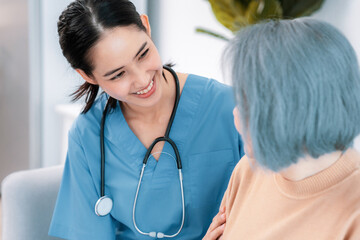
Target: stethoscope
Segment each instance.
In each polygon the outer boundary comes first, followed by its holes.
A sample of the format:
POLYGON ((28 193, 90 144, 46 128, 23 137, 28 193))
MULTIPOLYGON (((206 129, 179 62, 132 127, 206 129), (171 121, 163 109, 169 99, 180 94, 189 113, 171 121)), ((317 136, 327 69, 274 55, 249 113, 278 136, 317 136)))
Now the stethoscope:
MULTIPOLYGON (((143 164, 140 174, 139 180, 133 206, 133 210, 132 214, 133 222, 135 228, 140 234, 149 236, 155 238, 165 238, 163 237, 171 238, 176 236, 180 233, 182 229, 184 224, 185 214, 184 193, 183 188, 183 184, 182 167, 180 155, 176 145, 173 140, 170 139, 169 136, 172 124, 174 120, 180 97, 180 92, 179 81, 177 75, 170 67, 164 66, 164 68, 170 72, 175 79, 176 87, 176 94, 175 101, 171 116, 164 136, 156 138, 147 150, 147 151, 144 157, 143 164), (179 179, 181 191, 182 201, 182 218, 181 225, 177 232, 171 235, 168 235, 161 232, 144 232, 139 229, 136 223, 135 217, 136 205, 139 192, 143 176, 147 162, 155 145, 160 141, 164 141, 169 143, 173 149, 175 153, 177 166, 179 174, 179 179)), ((101 185, 100 192, 101 196, 96 203, 95 208, 95 213, 99 216, 105 216, 110 213, 113 207, 113 200, 109 197, 105 195, 105 160, 104 131, 105 119, 108 111, 109 105, 108 101, 103 112, 101 122, 100 137, 101 159, 101 185)), ((172 157, 174 156, 168 154, 172 157)))

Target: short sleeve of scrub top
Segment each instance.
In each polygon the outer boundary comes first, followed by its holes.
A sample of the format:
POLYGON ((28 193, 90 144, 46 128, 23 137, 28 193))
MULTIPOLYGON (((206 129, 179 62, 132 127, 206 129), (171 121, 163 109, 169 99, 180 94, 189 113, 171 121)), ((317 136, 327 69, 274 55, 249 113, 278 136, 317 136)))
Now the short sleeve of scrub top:
POLYGON ((69 149, 64 169, 63 179, 60 190, 54 214, 58 218, 57 222, 54 218, 54 225, 52 226, 51 233, 55 235, 60 236, 65 239, 115 239, 116 223, 110 215, 103 217, 98 217, 94 212, 94 207, 99 195, 94 183, 91 172, 85 157, 84 150, 76 138, 70 134, 68 143, 69 149))
MULTIPOLYGON (((137 239, 155 239, 139 234, 135 229, 132 216, 135 194, 146 149, 127 124, 119 105, 107 116, 104 130, 105 140, 105 182, 105 194, 113 199, 114 206, 110 214, 104 217, 98 217, 94 211, 95 204, 99 197, 100 187, 100 120, 107 96, 103 93, 89 112, 78 117, 69 133, 69 148, 62 181, 49 233, 51 235, 67 239, 137 239)), ((234 126, 232 112, 234 105, 233 93, 231 88, 214 80, 190 74, 184 86, 175 118, 169 136, 176 144, 181 155, 185 203, 185 221, 182 231, 174 239, 196 240, 203 237, 219 207, 233 169, 243 154, 241 139, 234 126)), ((173 151, 169 144, 165 143, 162 153, 157 161, 153 158, 149 158, 144 174, 137 202, 135 214, 136 224, 142 232, 162 232, 169 235, 177 232, 181 224, 182 217, 181 194, 177 169, 173 151)))

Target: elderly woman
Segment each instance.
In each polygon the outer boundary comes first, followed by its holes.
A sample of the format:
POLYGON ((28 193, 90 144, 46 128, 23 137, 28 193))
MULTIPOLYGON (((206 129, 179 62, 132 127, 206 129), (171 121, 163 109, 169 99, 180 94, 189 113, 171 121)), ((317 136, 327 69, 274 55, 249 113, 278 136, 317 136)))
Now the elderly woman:
POLYGON ((225 54, 229 64, 238 107, 234 110, 235 124, 244 139, 246 156, 239 162, 234 171, 222 202, 222 207, 226 209, 226 225, 222 239, 360 239, 360 154, 352 148, 353 140, 360 132, 360 82, 359 67, 354 50, 346 39, 338 30, 326 23, 309 18, 301 18, 294 20, 268 21, 242 30, 230 44, 225 54))

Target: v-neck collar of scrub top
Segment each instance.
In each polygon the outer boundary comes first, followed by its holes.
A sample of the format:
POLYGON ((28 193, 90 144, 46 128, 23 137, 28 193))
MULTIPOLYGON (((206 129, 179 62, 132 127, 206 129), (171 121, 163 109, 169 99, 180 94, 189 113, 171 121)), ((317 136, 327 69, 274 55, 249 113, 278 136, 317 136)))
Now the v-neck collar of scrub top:
MULTIPOLYGON (((197 80, 197 75, 189 74, 185 83, 181 94, 179 103, 172 127, 170 133, 170 137, 176 144, 181 156, 186 142, 187 136, 191 127, 194 116, 197 111, 203 91, 205 86, 204 81, 197 80)), ((131 160, 131 164, 138 168, 141 166, 147 149, 130 128, 122 112, 119 104, 118 103, 116 109, 107 116, 105 127, 105 138, 123 151, 131 160), (122 136, 130 136, 126 139, 122 136)), ((157 161, 153 158, 149 158, 148 165, 149 167, 157 164, 163 156, 162 154, 157 161)), ((163 151, 167 151, 171 147, 167 144, 164 144, 163 151)))

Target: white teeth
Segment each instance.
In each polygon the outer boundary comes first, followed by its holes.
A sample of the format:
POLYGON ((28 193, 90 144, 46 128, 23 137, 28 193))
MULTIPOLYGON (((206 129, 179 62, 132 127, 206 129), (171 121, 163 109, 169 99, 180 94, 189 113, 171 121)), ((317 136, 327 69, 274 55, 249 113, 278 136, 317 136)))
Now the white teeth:
POLYGON ((148 87, 145 89, 141 91, 135 93, 138 95, 145 94, 151 90, 153 86, 153 82, 154 84, 153 80, 152 80, 148 87))

